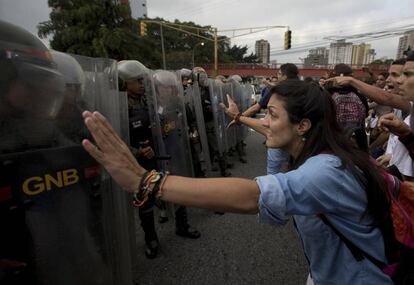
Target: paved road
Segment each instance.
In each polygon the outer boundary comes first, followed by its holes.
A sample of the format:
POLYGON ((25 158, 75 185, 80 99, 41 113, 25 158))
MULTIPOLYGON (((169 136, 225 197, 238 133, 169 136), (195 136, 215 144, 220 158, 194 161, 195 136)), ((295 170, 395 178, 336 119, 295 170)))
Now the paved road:
MULTIPOLYGON (((189 209, 189 218, 190 224, 197 228, 203 234, 199 240, 189 240, 176 236, 174 232, 174 223, 171 217, 169 223, 156 225, 161 245, 159 256, 153 260, 146 259, 144 255, 144 244, 142 231, 139 226, 137 231, 138 247, 138 283, 147 285, 156 284, 217 284, 221 285, 234 284, 277 284, 290 285, 305 284, 307 275, 307 267, 300 242, 295 232, 291 221, 285 227, 274 227, 257 223, 257 216, 251 216, 231 214, 217 215, 210 211, 198 209, 189 209)), ((250 178, 264 174, 266 166, 265 154, 266 150, 263 144, 263 137, 251 131, 246 141, 247 145, 247 164, 242 164, 234 159, 235 165, 231 171, 234 176, 250 178)))

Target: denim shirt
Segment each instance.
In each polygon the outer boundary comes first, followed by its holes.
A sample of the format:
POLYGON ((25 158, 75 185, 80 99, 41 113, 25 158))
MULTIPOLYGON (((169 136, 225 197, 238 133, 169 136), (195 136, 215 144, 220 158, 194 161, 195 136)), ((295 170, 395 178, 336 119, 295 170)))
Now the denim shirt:
POLYGON ((277 148, 268 148, 267 153, 267 174, 275 174, 280 172, 283 165, 288 162, 289 158, 289 154, 287 152, 277 148))
POLYGON ((349 170, 338 168, 341 164, 340 160, 336 156, 328 154, 321 154, 310 158, 297 169, 289 172, 258 177, 256 180, 261 192, 259 200, 259 221, 277 225, 284 225, 290 216, 294 217, 297 230, 302 241, 305 254, 309 263, 311 275, 315 284, 350 284, 354 285, 365 284, 392 284, 392 280, 366 258, 358 263, 349 250, 333 230, 321 221, 317 214, 324 213, 334 226, 338 230, 358 247, 379 260, 386 262, 383 239, 380 229, 372 226, 372 217, 364 212, 367 205, 366 193, 357 180, 349 170))

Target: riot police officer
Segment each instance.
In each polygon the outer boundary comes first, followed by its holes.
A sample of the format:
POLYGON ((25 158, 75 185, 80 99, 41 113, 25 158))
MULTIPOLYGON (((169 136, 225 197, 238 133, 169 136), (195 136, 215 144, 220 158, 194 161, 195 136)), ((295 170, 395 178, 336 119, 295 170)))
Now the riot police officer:
MULTIPOLYGON (((151 71, 139 62, 134 60, 126 60, 118 62, 118 74, 123 83, 127 93, 128 99, 129 132, 130 136, 130 148, 140 164, 144 165, 149 169, 155 169, 159 168, 155 157, 153 135, 151 126, 150 113, 154 111, 149 109, 151 105, 147 101, 152 99, 151 89, 151 84, 145 84, 145 80, 149 80, 151 71)), ((141 225, 144 231, 145 235, 146 248, 145 253, 146 257, 151 259, 156 257, 158 252, 159 242, 154 223, 154 212, 152 207, 145 207, 139 207, 139 216, 141 220, 141 225)), ((176 212, 176 234, 184 237, 193 238, 197 238, 201 235, 198 231, 190 227, 187 222, 186 210, 181 205, 176 212)))
POLYGON ((218 144, 216 136, 217 131, 214 126, 214 121, 212 103, 210 92, 208 85, 208 76, 204 69, 200 67, 195 67, 193 70, 193 80, 198 82, 200 87, 201 100, 203 108, 203 112, 207 135, 210 152, 211 162, 217 160, 219 167, 221 176, 226 177, 231 176, 231 173, 227 169, 227 157, 225 153, 218 153, 218 144))
POLYGON ((31 232, 25 220, 26 210, 17 192, 13 191, 16 174, 13 170, 12 161, 7 154, 35 149, 40 146, 48 146, 55 133, 50 127, 47 131, 38 125, 42 122, 46 123, 55 116, 56 112, 52 110, 51 103, 55 102, 57 111, 63 98, 64 83, 61 75, 54 66, 47 49, 39 40, 29 33, 11 24, 0 21, 0 159, 0 224, 1 228, 0 241, 0 284, 6 284, 29 283, 37 280, 34 263, 31 257, 33 250, 31 232), (55 91, 53 95, 42 91, 55 91), (28 52, 28 46, 33 52, 28 52), (49 89, 47 84, 53 84, 49 89))
POLYGON ((178 73, 181 78, 181 82, 183 87, 184 100, 187 120, 187 124, 189 129, 189 137, 192 161, 195 177, 206 177, 206 172, 210 167, 210 159, 203 115, 196 112, 201 106, 201 101, 200 94, 197 83, 195 87, 191 79, 192 70, 182 68, 178 73))
MULTIPOLYGON (((106 248, 101 217, 102 204, 100 189, 99 165, 81 149, 80 140, 85 135, 78 130, 83 129, 81 116, 82 104, 83 73, 78 63, 69 55, 50 51, 34 36, 22 29, 11 24, 0 21, 0 221, 1 231, 0 238, 0 284, 108 284, 112 277, 109 263, 104 259, 111 256, 106 248)), ((116 238, 110 241, 116 244, 116 238)))

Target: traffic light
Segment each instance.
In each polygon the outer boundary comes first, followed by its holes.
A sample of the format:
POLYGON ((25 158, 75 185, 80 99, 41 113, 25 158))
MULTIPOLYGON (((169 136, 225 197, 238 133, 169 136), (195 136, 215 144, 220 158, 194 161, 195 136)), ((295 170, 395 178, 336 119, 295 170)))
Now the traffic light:
POLYGON ((143 36, 147 36, 147 24, 145 22, 141 21, 140 24, 140 35, 143 36))
POLYGON ((286 50, 291 48, 291 34, 292 34, 291 30, 289 30, 285 32, 285 36, 284 49, 286 50))

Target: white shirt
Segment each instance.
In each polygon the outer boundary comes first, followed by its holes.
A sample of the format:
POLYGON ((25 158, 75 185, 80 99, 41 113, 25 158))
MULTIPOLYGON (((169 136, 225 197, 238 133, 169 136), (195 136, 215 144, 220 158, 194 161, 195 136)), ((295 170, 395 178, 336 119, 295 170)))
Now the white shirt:
MULTIPOLYGON (((399 140, 397 135, 390 134, 387 147, 386 153, 392 155, 389 165, 395 165, 402 174, 406 176, 414 177, 414 169, 413 162, 406 148, 399 140)), ((411 115, 404 120, 404 122, 409 125, 410 123, 410 119, 411 115)))

